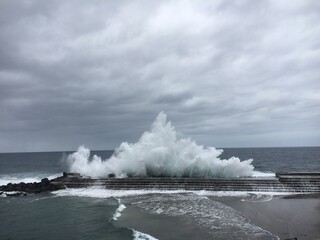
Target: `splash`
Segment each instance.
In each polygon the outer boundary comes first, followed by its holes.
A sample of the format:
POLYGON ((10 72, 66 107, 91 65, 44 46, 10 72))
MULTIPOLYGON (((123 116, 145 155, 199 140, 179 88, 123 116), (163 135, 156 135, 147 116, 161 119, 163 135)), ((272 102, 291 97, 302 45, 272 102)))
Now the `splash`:
POLYGON ((181 177, 228 178, 252 176, 254 172, 254 168, 252 164, 252 159, 241 161, 236 156, 229 159, 221 159, 218 157, 222 154, 223 150, 212 147, 206 148, 196 143, 190 139, 183 138, 177 139, 176 132, 170 121, 167 121, 167 116, 162 111, 157 117, 153 123, 150 131, 146 131, 140 138, 137 143, 131 144, 124 142, 116 149, 114 153, 109 159, 103 160, 98 156, 95 155, 90 159, 90 150, 80 145, 78 151, 68 156, 67 161, 70 171, 79 173, 83 175, 99 178, 108 177, 110 173, 120 178, 129 177, 144 177, 148 176, 155 177, 181 177))

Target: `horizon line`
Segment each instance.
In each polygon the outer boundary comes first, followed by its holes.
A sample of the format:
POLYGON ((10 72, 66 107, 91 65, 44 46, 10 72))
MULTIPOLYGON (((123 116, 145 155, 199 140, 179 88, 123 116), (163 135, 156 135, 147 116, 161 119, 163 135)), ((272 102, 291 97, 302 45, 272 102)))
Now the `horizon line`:
MULTIPOLYGON (((263 146, 249 147, 214 147, 217 149, 243 149, 262 148, 313 148, 320 147, 320 146, 317 146, 313 145, 311 146, 267 146, 261 147, 263 146)), ((48 153, 71 152, 75 152, 78 150, 44 150, 40 151, 14 151, 0 152, 0 154, 4 154, 25 153, 48 153)), ((90 152, 94 152, 109 151, 115 151, 115 149, 93 150, 90 149, 90 152)))

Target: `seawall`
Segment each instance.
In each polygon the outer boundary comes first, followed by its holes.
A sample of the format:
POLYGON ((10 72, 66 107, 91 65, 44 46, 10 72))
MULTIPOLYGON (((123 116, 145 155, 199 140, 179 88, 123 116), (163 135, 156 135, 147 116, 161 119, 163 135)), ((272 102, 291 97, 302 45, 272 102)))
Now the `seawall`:
POLYGON ((64 173, 64 177, 57 178, 51 181, 54 184, 63 184, 68 188, 79 188, 95 186, 102 186, 107 189, 120 190, 154 189, 169 190, 196 190, 219 191, 234 191, 257 192, 283 192, 306 193, 320 193, 320 173, 277 173, 276 177, 270 178, 240 178, 228 179, 216 178, 212 179, 204 178, 127 178, 116 178, 94 179, 80 176, 79 174, 71 173, 64 173))

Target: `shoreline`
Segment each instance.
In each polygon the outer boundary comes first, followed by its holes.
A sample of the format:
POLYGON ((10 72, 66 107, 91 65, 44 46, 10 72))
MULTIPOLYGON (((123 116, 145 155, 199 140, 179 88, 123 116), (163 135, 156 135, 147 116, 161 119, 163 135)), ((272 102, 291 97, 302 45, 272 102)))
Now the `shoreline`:
POLYGON ((248 218, 254 224, 276 235, 281 239, 292 239, 296 238, 299 240, 315 240, 320 239, 320 198, 302 195, 299 196, 295 195, 292 199, 289 194, 288 196, 276 196, 270 200, 266 201, 239 200, 239 198, 233 197, 213 197, 209 196, 210 199, 221 202, 235 209, 248 218))
MULTIPOLYGON (((199 200, 193 200, 196 201, 207 198, 213 201, 213 203, 220 203, 230 208, 248 220, 243 222, 244 226, 243 231, 249 231, 247 233, 250 238, 243 237, 239 231, 239 239, 255 239, 255 235, 250 235, 250 228, 247 228, 247 224, 257 229, 261 229, 261 232, 269 232, 272 240, 276 236, 280 239, 317 240, 320 240, 320 197, 314 197, 305 198, 303 195, 292 198, 287 198, 287 196, 275 196, 271 199, 268 195, 262 196, 253 194, 246 197, 232 196, 197 196, 199 200)), ((224 237, 213 235, 212 229, 207 226, 196 223, 192 217, 189 219, 182 215, 173 216, 167 214, 147 211, 138 204, 134 203, 133 197, 122 197, 127 207, 120 218, 115 224, 118 226, 132 228, 149 234, 156 238, 161 239, 226 239, 224 237), (139 219, 144 219, 140 223, 139 219), (161 231, 161 229, 166 229, 166 231, 161 231)), ((154 198, 157 194, 150 194, 149 196, 137 197, 141 202, 154 198)), ((236 236, 232 227, 229 232, 223 234, 231 239, 236 236)), ((179 208, 181 203, 174 201, 169 204, 179 208)), ((213 227, 219 227, 219 222, 213 222, 213 227)), ((161 196, 165 202, 168 197, 161 196)), ((213 208, 220 205, 212 204, 213 208)), ((229 228, 221 229, 218 231, 224 231, 229 228)), ((270 239, 263 236, 261 239, 270 239)))

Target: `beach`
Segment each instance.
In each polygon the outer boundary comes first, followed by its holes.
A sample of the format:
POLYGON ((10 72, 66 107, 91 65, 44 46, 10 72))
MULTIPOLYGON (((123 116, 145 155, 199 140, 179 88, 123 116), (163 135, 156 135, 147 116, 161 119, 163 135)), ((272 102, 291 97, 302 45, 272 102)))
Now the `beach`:
POLYGON ((252 223, 260 227, 273 233, 282 239, 296 238, 300 240, 313 240, 320 239, 320 198, 314 197, 308 198, 304 195, 292 197, 288 196, 284 197, 275 197, 269 201, 242 201, 237 198, 222 198, 218 199, 213 197, 213 199, 220 201, 237 210, 249 218, 252 223))
MULTIPOLYGON (((140 197, 137 205, 137 199, 128 198, 122 199, 125 203, 127 208, 123 211, 122 215, 115 224, 122 227, 132 228, 149 234, 157 239, 268 239, 292 239, 313 240, 320 239, 320 198, 305 198, 305 196, 290 198, 279 196, 273 196, 249 194, 245 197, 237 196, 201 196, 199 199, 191 198, 186 201, 195 201, 196 204, 189 202, 189 211, 183 207, 184 201, 179 196, 177 200, 171 201, 175 197, 162 196, 161 199, 167 198, 174 208, 166 212, 161 209, 160 205, 155 204, 157 207, 149 205, 148 196, 140 197), (201 209, 205 202, 207 208, 211 207, 216 209, 201 209), (228 212, 224 217, 219 210, 228 212), (210 199, 212 203, 208 202, 206 198, 210 199), (205 214, 211 211, 211 215, 205 214), (245 218, 239 218, 238 214, 245 218), (232 216, 236 220, 229 218, 232 216), (235 224, 238 220, 239 225, 235 224), (195 207, 197 204, 199 208, 195 207), (233 209, 236 213, 232 212, 233 209)), ((156 197, 154 195, 150 195, 150 202, 156 197)))

